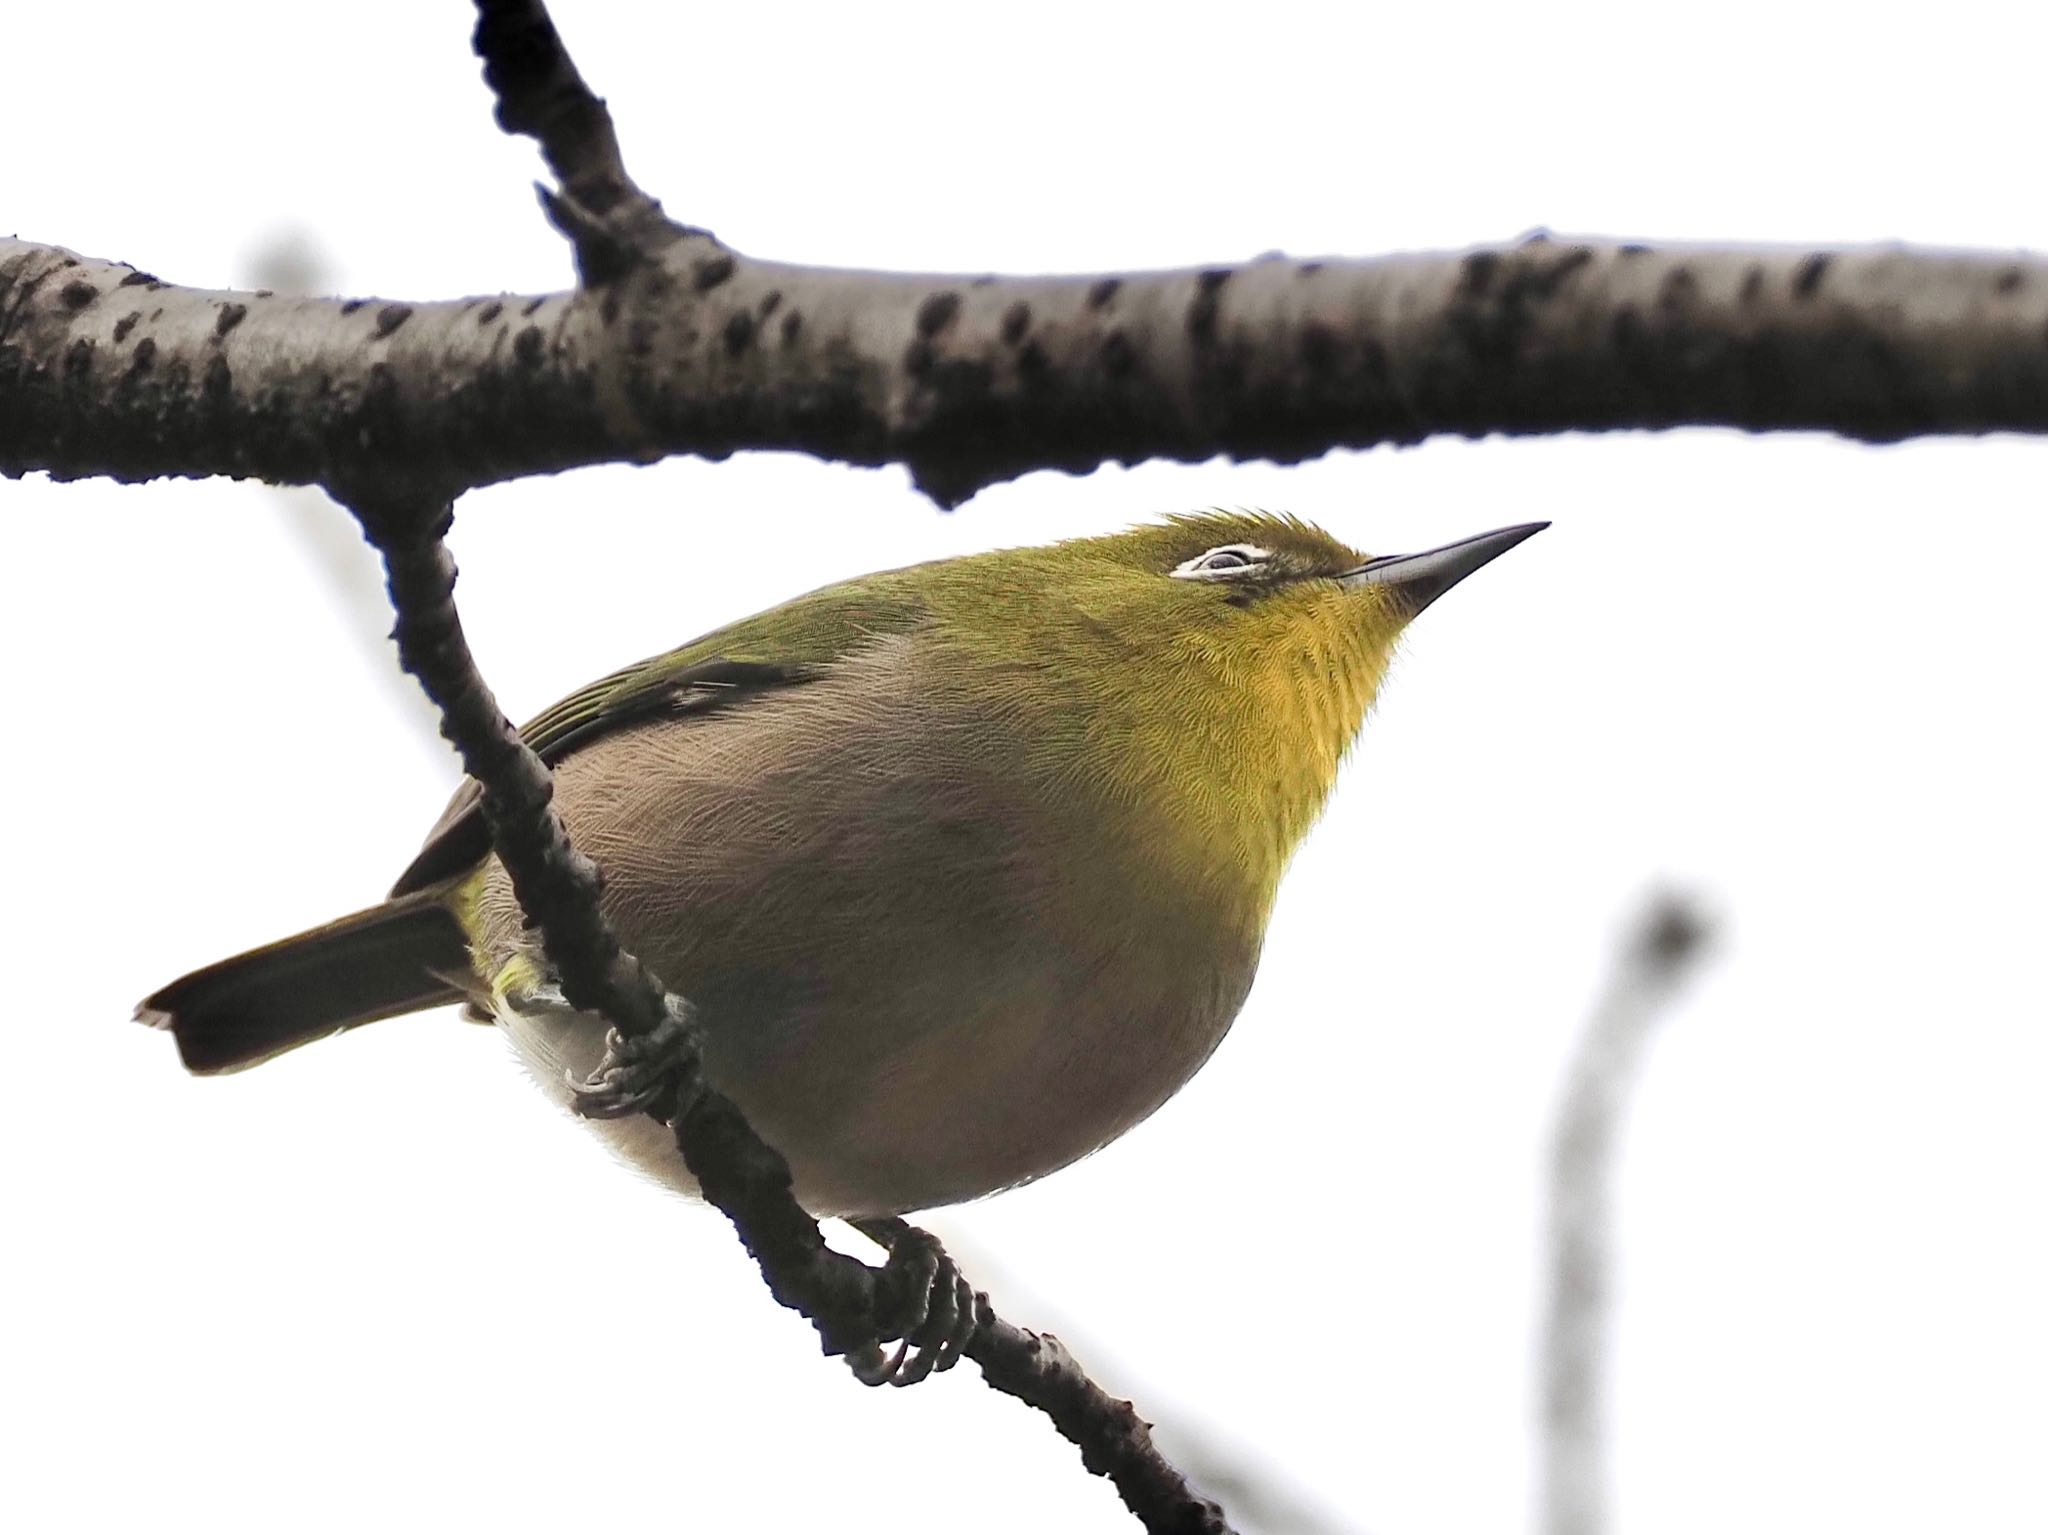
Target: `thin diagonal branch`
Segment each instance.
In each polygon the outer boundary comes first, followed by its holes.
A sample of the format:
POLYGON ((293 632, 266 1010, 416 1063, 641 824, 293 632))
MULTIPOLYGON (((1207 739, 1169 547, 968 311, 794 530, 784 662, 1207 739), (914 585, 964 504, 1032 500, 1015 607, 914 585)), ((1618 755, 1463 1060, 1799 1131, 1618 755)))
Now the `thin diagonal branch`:
POLYGON ((1548 1234, 1549 1293, 1540 1366, 1542 1441, 1542 1535, 1603 1535, 1607 1525, 1603 1373, 1606 1365, 1613 1255, 1611 1189, 1620 1127, 1651 1031, 1679 986, 1692 974, 1708 943, 1712 929, 1696 907, 1672 895, 1654 897, 1637 919, 1569 1067, 1551 1147, 1548 1234))
MULTIPOLYGON (((443 730, 480 786, 495 848, 572 1004, 604 1015, 631 1046, 657 1052, 672 1077, 658 1105, 705 1197, 731 1219, 778 1301, 811 1319, 830 1353, 845 1353, 875 1339, 876 1275, 868 1266, 828 1248, 815 1221, 795 1202, 787 1162, 753 1132, 733 1103, 703 1081, 689 1008, 623 947, 599 908, 600 883, 594 864, 574 849, 552 802, 552 777, 499 708, 469 652, 453 597, 456 570, 444 541, 453 510, 443 493, 397 491, 384 481, 351 487, 343 496, 385 558, 401 660, 442 712, 443 730)), ((1110 1398, 1088 1378, 1058 1341, 1006 1323, 978 1296, 978 1331, 962 1352, 980 1364, 987 1383, 1040 1409, 1080 1449, 1088 1470, 1108 1477, 1149 1531, 1226 1535, 1222 1510, 1193 1491, 1157 1450, 1131 1403, 1110 1398)))
POLYGON ((476 0, 478 19, 472 46, 485 65, 484 76, 497 98, 497 121, 506 131, 536 138, 561 190, 541 193, 549 216, 573 243, 580 280, 587 287, 611 281, 685 234, 628 175, 606 103, 587 87, 540 0, 476 0))
POLYGON ((462 488, 583 465, 778 448, 864 465, 901 462, 942 505, 1034 468, 1086 471, 1106 461, 1309 458, 1335 448, 1459 436, 1719 425, 1755 430, 1826 430, 1865 441, 2002 431, 2048 434, 2048 260, 2032 255, 1909 250, 1676 249, 1547 240, 1470 251, 1047 279, 812 270, 743 257, 699 232, 598 290, 437 303, 314 299, 181 289, 123 265, 0 238, 0 471, 121 477, 224 474, 323 483, 370 450, 390 468, 462 488))

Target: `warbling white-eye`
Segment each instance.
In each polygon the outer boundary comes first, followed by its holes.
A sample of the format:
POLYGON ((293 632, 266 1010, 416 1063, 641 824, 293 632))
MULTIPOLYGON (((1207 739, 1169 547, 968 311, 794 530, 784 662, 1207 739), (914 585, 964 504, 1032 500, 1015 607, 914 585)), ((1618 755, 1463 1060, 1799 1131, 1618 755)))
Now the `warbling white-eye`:
MULTIPOLYGON (((828 586, 592 683, 538 717, 524 734, 557 775, 557 803, 576 841, 605 871, 604 907, 625 943, 698 1009, 708 1075, 791 1162, 798 1196, 815 1214, 878 1217, 974 1198, 1042 1176, 1101 1147, 1158 1109, 1214 1051, 1247 995, 1282 871, 1324 803, 1406 623, 1452 585, 1542 527, 1514 526, 1417 555, 1370 559, 1297 519, 1262 512, 1202 512, 1116 534, 927 563, 828 586)), ((471 784, 458 794, 385 904, 186 976, 146 999, 137 1015, 172 1030, 191 1071, 232 1072, 339 1030, 455 1001, 501 1023, 542 1084, 561 1100, 603 1057, 605 1025, 564 1007, 493 855, 471 784)), ((680 1188, 690 1185, 666 1128, 636 1116, 595 1122, 630 1159, 680 1188)))

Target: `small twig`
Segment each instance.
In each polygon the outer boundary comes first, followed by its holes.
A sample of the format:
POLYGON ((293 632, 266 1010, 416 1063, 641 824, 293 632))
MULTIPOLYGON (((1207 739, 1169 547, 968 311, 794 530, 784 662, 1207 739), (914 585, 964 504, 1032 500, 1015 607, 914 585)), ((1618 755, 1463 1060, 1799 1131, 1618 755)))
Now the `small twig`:
POLYGON ((573 847, 552 802, 552 775, 524 743, 473 664, 453 599, 456 567, 443 541, 453 510, 442 496, 417 498, 357 493, 344 497, 385 559, 401 664, 416 677, 442 714, 442 732, 460 754, 465 768, 483 789, 484 812, 522 908, 542 932, 546 951, 571 1005, 604 1014, 626 1035, 652 1035, 669 1024, 664 989, 624 950, 597 908, 601 885, 596 867, 573 847))
MULTIPOLYGON (((453 515, 446 495, 356 484, 341 494, 385 559, 401 661, 441 711, 444 732, 479 785, 495 848, 571 1004, 611 1020, 614 1052, 666 1075, 653 1110, 672 1125, 685 1161, 707 1199, 731 1219, 778 1301, 810 1318, 830 1353, 842 1354, 876 1340, 876 1270, 827 1247, 816 1223, 794 1199, 788 1163, 750 1128, 735 1104, 704 1083, 688 1006, 624 949, 600 910, 597 868, 573 847, 552 801, 552 776, 498 707, 467 646, 453 596, 456 569, 443 541, 453 515)), ((980 1365, 987 1383, 1040 1409, 1079 1448, 1088 1470, 1108 1477, 1149 1531, 1220 1535, 1228 1528, 1217 1505, 1196 1495, 1158 1451, 1130 1403, 1112 1398, 1089 1379, 1058 1341, 1005 1323, 977 1294, 977 1333, 962 1351, 980 1365)))
POLYGON ((1550 1288, 1542 1349, 1542 1535, 1602 1535, 1607 1525, 1602 1378, 1609 1321, 1612 1251, 1611 1186, 1619 1128, 1651 1031, 1679 986, 1688 978, 1711 938, 1711 927, 1698 909, 1674 895, 1652 897, 1621 953, 1605 994, 1592 1015, 1569 1069, 1552 1145, 1548 1235, 1550 1288))
POLYGON ((997 1318, 981 1295, 979 1330, 962 1352, 980 1366, 988 1385, 1028 1402, 1050 1416, 1058 1431, 1079 1447, 1087 1470, 1111 1479, 1126 1504, 1149 1531, 1194 1535, 1227 1535, 1230 1527, 1220 1506, 1196 1494, 1152 1442, 1149 1423, 1139 1416, 1130 1401, 1113 1398, 1095 1384, 1056 1336, 1023 1329, 997 1318))
POLYGON ((484 64, 485 80, 498 98, 496 120, 506 131, 535 138, 561 189, 540 191, 551 221, 573 242, 580 280, 587 287, 610 282, 690 231, 676 225, 627 173, 607 105, 584 83, 540 0, 476 0, 478 19, 472 45, 484 64))

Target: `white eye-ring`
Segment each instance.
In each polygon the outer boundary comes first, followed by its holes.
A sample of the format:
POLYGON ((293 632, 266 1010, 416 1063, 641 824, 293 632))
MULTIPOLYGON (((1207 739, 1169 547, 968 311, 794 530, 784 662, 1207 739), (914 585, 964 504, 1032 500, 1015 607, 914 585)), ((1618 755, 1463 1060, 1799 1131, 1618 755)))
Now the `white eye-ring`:
POLYGON ((1192 580, 1225 580, 1237 578, 1254 572, 1271 558, 1271 550, 1248 544, 1231 544, 1216 547, 1185 561, 1169 573, 1173 578, 1192 580))

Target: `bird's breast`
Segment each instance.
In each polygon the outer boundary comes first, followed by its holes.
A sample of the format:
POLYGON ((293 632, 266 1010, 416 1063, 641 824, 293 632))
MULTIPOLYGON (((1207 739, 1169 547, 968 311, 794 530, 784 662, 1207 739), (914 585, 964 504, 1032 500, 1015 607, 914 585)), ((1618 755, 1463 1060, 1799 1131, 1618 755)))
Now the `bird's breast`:
MULTIPOLYGON (((1036 1178, 1095 1150, 1156 1110, 1214 1050, 1240 1006, 1254 971, 1265 907, 1181 869, 1153 829, 1088 800, 1086 786, 1033 775, 1030 740, 934 698, 901 673, 872 669, 855 691, 820 683, 697 721, 639 726, 590 743, 558 768, 557 801, 576 839, 605 869, 605 903, 628 945, 695 1003, 705 1024, 707 1070, 791 1162, 801 1196, 817 1213, 880 1214, 958 1202, 1036 1178)), ((505 1007, 509 1032, 540 1075, 596 1059, 603 1031, 593 1020, 531 1017, 505 1007)), ((491 869, 480 905, 484 969, 529 944, 502 873, 491 869)), ((658 1141, 623 1148, 652 1170, 682 1172, 671 1147, 658 1141)))

